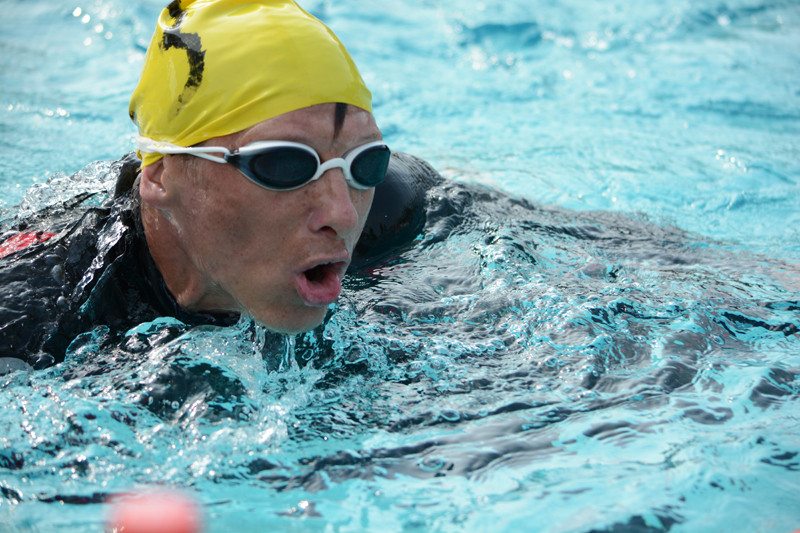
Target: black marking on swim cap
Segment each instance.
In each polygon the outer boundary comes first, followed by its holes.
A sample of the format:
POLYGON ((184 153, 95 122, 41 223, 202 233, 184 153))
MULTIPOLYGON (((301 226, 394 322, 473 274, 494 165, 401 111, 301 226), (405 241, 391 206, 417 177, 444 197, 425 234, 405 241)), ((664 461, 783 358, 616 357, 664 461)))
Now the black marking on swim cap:
POLYGON ((189 75, 182 92, 178 97, 173 110, 175 116, 179 113, 183 105, 189 101, 202 82, 205 67, 204 60, 205 53, 202 49, 202 42, 198 33, 185 33, 180 30, 186 12, 180 0, 173 0, 167 7, 170 16, 174 21, 172 25, 164 29, 162 40, 160 47, 164 51, 174 48, 186 51, 189 68, 189 75))
POLYGON ((163 31, 162 49, 166 51, 172 48, 180 49, 186 51, 190 71, 182 93, 178 98, 178 104, 185 104, 193 95, 202 82, 205 67, 204 60, 205 53, 202 49, 202 43, 199 34, 195 33, 182 33, 177 25, 163 31))
POLYGON ((190 69, 189 77, 186 83, 186 87, 198 87, 202 81, 204 69, 204 59, 205 53, 201 48, 202 44, 199 34, 194 33, 190 34, 185 33, 181 33, 179 29, 164 30, 163 43, 164 51, 174 48, 186 50, 190 69))
POLYGON ((180 0, 173 0, 166 8, 169 12, 170 16, 173 18, 177 18, 184 13, 184 11, 180 4, 180 0))

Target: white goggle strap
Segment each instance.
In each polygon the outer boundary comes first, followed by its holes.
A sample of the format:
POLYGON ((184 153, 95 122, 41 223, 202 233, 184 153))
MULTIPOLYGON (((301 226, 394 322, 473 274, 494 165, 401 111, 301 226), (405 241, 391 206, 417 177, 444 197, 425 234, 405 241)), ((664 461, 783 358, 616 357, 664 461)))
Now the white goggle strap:
POLYGON ((223 157, 209 155, 213 153, 218 153, 228 157, 232 153, 227 148, 206 146, 198 147, 184 147, 162 141, 158 141, 136 134, 136 145, 138 150, 142 153, 177 154, 188 154, 215 162, 224 164, 228 161, 223 157))

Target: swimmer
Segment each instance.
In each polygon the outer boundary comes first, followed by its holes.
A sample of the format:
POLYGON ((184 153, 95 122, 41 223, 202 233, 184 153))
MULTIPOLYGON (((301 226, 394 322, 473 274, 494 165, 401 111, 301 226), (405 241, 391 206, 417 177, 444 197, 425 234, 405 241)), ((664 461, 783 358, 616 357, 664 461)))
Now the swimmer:
POLYGON ((99 206, 87 207, 88 194, 34 215, 0 234, 0 374, 23 368, 44 368, 63 360, 71 342, 80 334, 94 335, 99 343, 122 342, 128 329, 162 316, 173 317, 186 325, 231 325, 245 312, 274 332, 294 334, 318 327, 341 290, 342 278, 349 269, 364 268, 412 241, 424 223, 424 191, 442 179, 429 165, 411 156, 390 150, 372 113, 371 95, 348 52, 331 30, 291 0, 232 1, 181 0, 170 3, 160 15, 128 113, 138 129, 137 151, 114 163, 118 176, 115 194, 99 206))

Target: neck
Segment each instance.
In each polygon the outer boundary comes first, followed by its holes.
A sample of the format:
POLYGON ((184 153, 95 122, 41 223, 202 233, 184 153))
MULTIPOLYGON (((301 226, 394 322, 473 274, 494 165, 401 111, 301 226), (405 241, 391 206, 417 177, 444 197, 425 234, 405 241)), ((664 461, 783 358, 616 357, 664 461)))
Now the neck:
POLYGON ((143 201, 140 208, 142 225, 149 250, 156 266, 164 280, 169 291, 180 306, 189 311, 220 312, 239 312, 239 307, 226 295, 221 293, 213 282, 203 275, 185 249, 178 230, 165 213, 143 201))

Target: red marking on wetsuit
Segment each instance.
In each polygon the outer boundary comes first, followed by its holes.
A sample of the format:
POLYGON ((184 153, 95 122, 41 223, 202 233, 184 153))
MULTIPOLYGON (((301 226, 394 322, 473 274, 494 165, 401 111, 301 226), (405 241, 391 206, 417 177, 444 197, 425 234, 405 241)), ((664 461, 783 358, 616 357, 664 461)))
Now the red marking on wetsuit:
POLYGON ((43 242, 55 235, 52 233, 40 231, 38 232, 25 232, 19 233, 9 238, 0 245, 0 258, 4 257, 39 242, 43 242))

